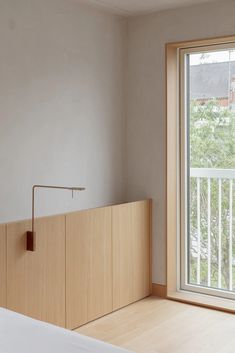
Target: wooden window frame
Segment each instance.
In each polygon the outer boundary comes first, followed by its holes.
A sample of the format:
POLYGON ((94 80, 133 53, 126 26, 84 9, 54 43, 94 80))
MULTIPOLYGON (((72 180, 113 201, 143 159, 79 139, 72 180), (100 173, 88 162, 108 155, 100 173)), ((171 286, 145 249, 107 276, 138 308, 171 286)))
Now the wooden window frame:
POLYGON ((166 94, 167 148, 167 298, 180 301, 230 312, 235 313, 235 301, 227 299, 192 292, 181 289, 180 282, 180 226, 180 210, 181 206, 180 199, 180 184, 181 180, 180 175, 180 102, 182 98, 180 94, 179 79, 179 54, 181 49, 208 47, 216 45, 227 45, 235 42, 235 35, 230 36, 173 43, 166 44, 166 94))

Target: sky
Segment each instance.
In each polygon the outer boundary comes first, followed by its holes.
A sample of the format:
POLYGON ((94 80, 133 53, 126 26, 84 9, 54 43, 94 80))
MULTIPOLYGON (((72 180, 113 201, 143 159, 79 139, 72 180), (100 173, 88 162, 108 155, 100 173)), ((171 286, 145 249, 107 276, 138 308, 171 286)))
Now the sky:
POLYGON ((192 54, 190 54, 190 64, 191 66, 203 64, 215 63, 224 62, 228 62, 230 56, 230 61, 235 61, 235 49, 231 50, 227 50, 204 52, 192 54))

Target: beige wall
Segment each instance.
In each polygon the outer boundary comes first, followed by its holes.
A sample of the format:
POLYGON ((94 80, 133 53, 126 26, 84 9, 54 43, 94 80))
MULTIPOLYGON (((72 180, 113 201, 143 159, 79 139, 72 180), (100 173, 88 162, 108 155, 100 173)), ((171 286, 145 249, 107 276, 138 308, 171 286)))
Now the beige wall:
POLYGON ((124 78, 126 63, 126 19, 90 7, 77 0, 0 0, 0 201, 0 223, 30 217, 31 185, 37 183, 68 185, 84 185, 88 190, 77 200, 72 200, 69 192, 39 191, 37 198, 36 215, 51 214, 82 208, 93 207, 123 201, 125 197, 125 143, 124 78))
POLYGON ((165 252, 166 236, 166 142, 164 48, 165 42, 235 34, 235 1, 229 1, 174 10, 129 19, 127 32, 127 19, 116 16, 83 4, 86 0, 0 0, 0 199, 0 223, 30 217, 30 186, 35 183, 85 185, 88 189, 76 200, 71 200, 70 193, 42 192, 37 197, 37 215, 51 214, 82 208, 100 206, 105 204, 152 197, 154 201, 153 233, 153 281, 164 285, 166 278, 165 252), (128 95, 125 94, 126 70, 128 95), (125 62, 128 54, 128 68, 125 62))
POLYGON ((129 19, 128 84, 127 137, 128 164, 128 183, 127 187, 129 200, 147 197, 153 197, 154 201, 153 228, 153 282, 166 284, 166 254, 165 250, 166 242, 166 128, 165 103, 165 43, 169 42, 235 34, 235 1, 226 1, 174 10, 129 19))

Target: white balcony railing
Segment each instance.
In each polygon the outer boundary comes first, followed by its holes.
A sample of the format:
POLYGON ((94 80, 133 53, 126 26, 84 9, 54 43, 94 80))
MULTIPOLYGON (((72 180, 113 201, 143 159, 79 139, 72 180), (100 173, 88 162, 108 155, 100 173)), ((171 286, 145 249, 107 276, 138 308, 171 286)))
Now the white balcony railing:
POLYGON ((190 168, 191 194, 191 211, 190 220, 194 225, 193 233, 194 238, 191 242, 194 252, 196 272, 194 281, 199 285, 203 283, 209 287, 216 287, 220 289, 234 290, 235 284, 233 278, 233 228, 233 191, 235 176, 235 169, 220 169, 190 168), (202 262, 204 259, 204 268, 206 260, 206 281, 205 278, 205 269, 202 280, 202 262), (215 277, 217 282, 215 285, 215 277))

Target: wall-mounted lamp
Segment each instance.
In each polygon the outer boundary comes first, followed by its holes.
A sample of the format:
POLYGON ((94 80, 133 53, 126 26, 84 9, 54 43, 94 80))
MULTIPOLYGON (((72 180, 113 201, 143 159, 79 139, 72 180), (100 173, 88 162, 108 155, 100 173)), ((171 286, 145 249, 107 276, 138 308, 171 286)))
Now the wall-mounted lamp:
POLYGON ((83 191, 86 189, 83 187, 70 187, 58 186, 38 185, 34 185, 32 188, 32 229, 31 231, 27 231, 27 242, 26 247, 27 251, 35 251, 35 233, 36 235, 34 228, 34 220, 35 202, 35 189, 38 188, 57 189, 69 190, 72 191, 72 196, 75 191, 83 191))

